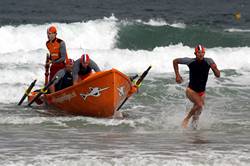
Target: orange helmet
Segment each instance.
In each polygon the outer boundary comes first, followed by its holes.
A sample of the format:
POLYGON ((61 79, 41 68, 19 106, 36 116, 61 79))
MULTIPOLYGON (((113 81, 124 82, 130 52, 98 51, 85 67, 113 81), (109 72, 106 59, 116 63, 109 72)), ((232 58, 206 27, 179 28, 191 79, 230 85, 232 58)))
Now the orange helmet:
POLYGON ((86 63, 88 65, 90 63, 90 59, 88 54, 83 54, 81 57, 80 61, 83 67, 86 63))
POLYGON ((203 53, 205 53, 205 47, 199 44, 199 46, 198 44, 195 48, 195 53, 194 51, 195 54, 201 51, 203 53))
POLYGON ((57 33, 57 30, 55 26, 50 26, 47 30, 48 33, 57 33))

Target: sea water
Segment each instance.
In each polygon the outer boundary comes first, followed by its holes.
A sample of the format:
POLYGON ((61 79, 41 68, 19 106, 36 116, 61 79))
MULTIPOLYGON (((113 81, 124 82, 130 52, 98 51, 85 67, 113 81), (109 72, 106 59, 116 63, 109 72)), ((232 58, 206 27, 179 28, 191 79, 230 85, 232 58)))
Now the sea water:
POLYGON ((250 161, 250 61, 250 28, 249 3, 245 1, 216 1, 212 2, 191 0, 187 3, 182 1, 100 1, 64 1, 52 2, 45 0, 34 2, 28 0, 24 2, 13 1, 1 1, 0 14, 0 92, 0 165, 34 166, 43 165, 49 166, 86 165, 136 165, 140 166, 149 165, 240 165, 248 165, 250 161), (58 29, 58 37, 65 41, 69 57, 76 60, 84 53, 88 53, 103 71, 114 68, 128 75, 140 74, 151 64, 152 68, 140 87, 139 92, 131 97, 120 111, 124 114, 124 119, 97 118, 78 116, 56 115, 48 108, 35 106, 26 108, 26 100, 22 106, 16 106, 28 86, 34 79, 38 80, 34 89, 42 87, 44 83, 44 65, 48 51, 45 45, 47 40, 46 31, 49 25, 55 25, 58 29), (181 84, 176 84, 172 61, 177 57, 194 57, 194 46, 201 43, 206 47, 205 57, 213 58, 221 72, 221 78, 216 78, 210 70, 207 86, 205 105, 200 118, 197 130, 181 128, 181 122, 192 106, 191 102, 185 97, 185 89, 188 84, 189 75, 187 66, 180 65, 180 73, 185 81, 181 84), (236 20, 234 16, 235 11, 240 11, 242 16, 241 20, 236 20))

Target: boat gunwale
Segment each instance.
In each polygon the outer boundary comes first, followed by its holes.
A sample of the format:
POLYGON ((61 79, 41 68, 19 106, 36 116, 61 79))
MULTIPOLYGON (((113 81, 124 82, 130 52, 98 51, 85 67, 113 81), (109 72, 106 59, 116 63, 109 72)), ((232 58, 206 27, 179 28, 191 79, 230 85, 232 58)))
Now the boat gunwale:
POLYGON ((92 81, 93 80, 94 80, 109 74, 116 73, 118 74, 127 80, 130 84, 132 87, 132 83, 128 76, 121 72, 116 69, 112 68, 112 69, 104 71, 98 72, 95 73, 100 73, 96 76, 94 75, 90 76, 87 78, 81 81, 75 85, 73 85, 64 89, 58 91, 50 94, 45 94, 46 98, 55 96, 65 93, 69 92, 73 90, 77 87, 92 81), (113 73, 110 73, 111 72, 113 73))

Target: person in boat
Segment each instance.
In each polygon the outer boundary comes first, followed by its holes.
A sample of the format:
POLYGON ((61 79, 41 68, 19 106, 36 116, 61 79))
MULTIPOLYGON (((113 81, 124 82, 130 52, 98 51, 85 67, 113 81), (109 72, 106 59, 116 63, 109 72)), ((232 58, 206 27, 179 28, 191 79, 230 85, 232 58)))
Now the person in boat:
POLYGON ((91 59, 90 59, 88 54, 83 54, 79 59, 75 61, 73 69, 73 76, 74 84, 75 84, 79 81, 84 79, 89 76, 92 72, 94 70, 95 72, 99 72, 100 70, 100 69, 96 63, 91 59))
POLYGON ((58 91, 73 85, 73 71, 72 73, 73 69, 74 61, 73 59, 68 59, 66 62, 65 68, 58 71, 53 78, 54 80, 54 77, 58 77, 55 82, 51 85, 50 90, 51 93, 58 91))
POLYGON ((188 66, 189 68, 189 83, 187 88, 186 89, 186 95, 189 100, 194 104, 190 111, 184 119, 182 123, 182 128, 187 128, 189 120, 192 116, 192 122, 193 128, 197 127, 198 120, 204 105, 206 85, 210 68, 211 68, 213 72, 216 77, 220 77, 220 72, 217 67, 217 66, 213 60, 214 59, 208 58, 204 58, 205 53, 205 49, 202 45, 198 45, 195 47, 195 51, 194 53, 196 57, 197 58, 178 58, 173 60, 173 65, 176 77, 176 82, 180 84, 183 80, 179 72, 178 64, 184 64, 188 66))
POLYGON ((48 48, 49 52, 49 59, 46 63, 46 67, 49 67, 50 65, 50 69, 49 80, 53 80, 52 79, 57 72, 61 69, 64 69, 65 67, 65 62, 68 57, 67 55, 65 42, 61 39, 57 38, 57 30, 55 26, 50 26, 47 30, 47 34, 48 40, 46 43, 46 47, 48 48))

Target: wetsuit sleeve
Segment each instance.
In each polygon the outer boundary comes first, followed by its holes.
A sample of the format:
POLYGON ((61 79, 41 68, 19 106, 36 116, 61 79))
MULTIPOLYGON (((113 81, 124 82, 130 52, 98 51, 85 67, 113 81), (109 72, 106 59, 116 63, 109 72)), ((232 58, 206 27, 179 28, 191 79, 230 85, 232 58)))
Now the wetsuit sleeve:
POLYGON ((60 44, 60 53, 61 57, 53 62, 57 63, 64 62, 66 58, 66 46, 64 41, 61 41, 60 44))
POLYGON ((60 80, 61 79, 64 77, 65 73, 65 69, 62 69, 58 71, 52 79, 52 80, 57 76, 58 77, 53 84, 55 84, 53 85, 57 84, 60 80))
POLYGON ((180 64, 184 64, 188 65, 195 59, 191 58, 186 57, 182 58, 178 58, 178 63, 180 64))
POLYGON ((97 64, 92 60, 90 60, 90 62, 89 66, 96 72, 97 72, 101 71, 97 64))
POLYGON ((77 60, 76 60, 73 66, 73 80, 77 80, 78 78, 78 73, 80 69, 79 65, 80 67, 80 59, 79 59, 77 60))
POLYGON ((211 58, 205 58, 205 60, 209 65, 210 66, 213 64, 215 64, 214 60, 211 58))

